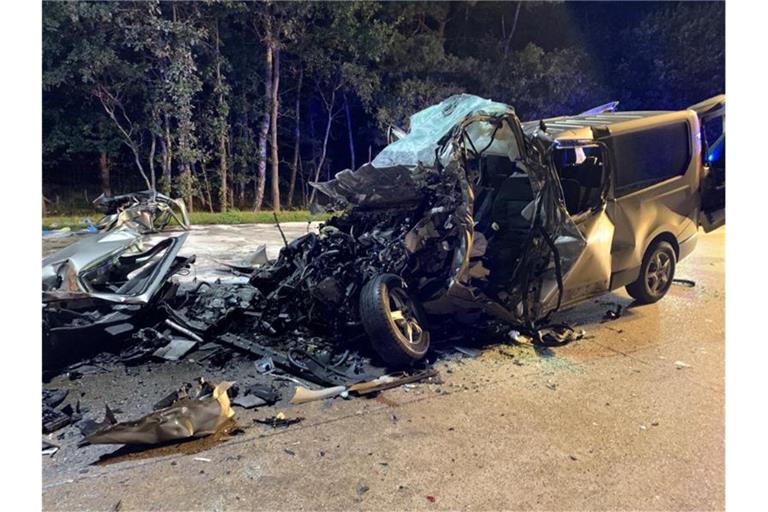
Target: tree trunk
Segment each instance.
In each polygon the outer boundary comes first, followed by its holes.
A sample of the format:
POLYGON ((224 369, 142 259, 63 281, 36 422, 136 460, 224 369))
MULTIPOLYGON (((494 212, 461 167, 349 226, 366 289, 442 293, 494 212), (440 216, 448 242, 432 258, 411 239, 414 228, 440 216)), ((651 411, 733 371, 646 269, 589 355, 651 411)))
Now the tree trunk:
POLYGON ((293 202, 300 155, 301 125, 301 113, 300 109, 301 91, 303 79, 303 67, 299 67, 298 81, 296 94, 295 113, 295 140, 291 171, 290 181, 287 202, 289 208, 293 206, 293 202))
POLYGON ((347 100, 346 93, 344 96, 344 105, 347 125, 348 133, 349 146, 350 156, 350 167, 352 170, 356 170, 355 159, 355 151, 354 140, 353 136, 351 115, 348 101, 347 100))
POLYGON ((190 163, 185 163, 180 178, 182 183, 183 197, 187 204, 186 204, 188 212, 192 213, 194 210, 194 192, 192 184, 193 180, 192 172, 190 163))
MULTIPOLYGON (((227 119, 220 119, 219 134, 219 178, 220 182, 219 193, 219 212, 225 212, 228 207, 228 171, 227 148, 227 119)), ((219 25, 217 20, 215 25, 216 75, 216 86, 219 93, 219 108, 223 109, 225 101, 221 68, 219 25)), ((219 112, 220 117, 222 112, 219 112)))
POLYGON ((207 198, 207 205, 210 213, 214 213, 211 188, 210 182, 207 175, 207 170, 205 166, 201 164, 201 168, 204 180, 205 189, 207 198))
POLYGON ((307 197, 307 193, 306 176, 303 171, 303 163, 301 159, 299 161, 299 176, 301 184, 301 204, 303 208, 308 204, 307 197))
POLYGON ((273 211, 280 212, 279 165, 277 131, 277 123, 279 108, 280 57, 280 51, 279 47, 275 47, 273 51, 273 80, 271 106, 271 156, 271 178, 272 200, 273 211))
POLYGON ((162 172, 161 187, 162 192, 167 195, 171 195, 172 173, 172 162, 173 158, 172 141, 170 129, 170 122, 168 114, 165 114, 164 119, 164 137, 161 141, 163 166, 162 172))
MULTIPOLYGON (((255 178, 255 194, 253 211, 259 211, 262 206, 265 188, 267 149, 267 137, 270 125, 270 110, 268 107, 264 113, 259 132, 257 174, 255 178)), ((271 44, 268 44, 266 49, 265 70, 265 93, 266 105, 270 105, 272 97, 272 90, 273 50, 271 44)))
MULTIPOLYGON (((324 164, 327 154, 327 147, 331 128, 333 119, 333 108, 335 101, 336 89, 332 93, 330 105, 327 110, 327 121, 320 160, 315 171, 314 182, 319 182, 320 174, 324 164)), ((316 188, 313 187, 309 199, 309 204, 314 201, 316 193, 316 188)))
POLYGON ((226 131, 223 129, 219 136, 220 140, 220 160, 219 175, 220 179, 219 198, 219 212, 225 212, 228 208, 228 167, 226 147, 226 131))
POLYGON ((111 196, 110 177, 110 164, 108 154, 105 150, 102 150, 100 154, 99 164, 100 166, 100 179, 101 189, 102 193, 106 196, 111 196))
POLYGON ((156 181, 155 164, 156 142, 156 137, 153 131, 151 134, 151 144, 149 158, 148 157, 150 174, 151 184, 151 189, 154 193, 156 190, 156 181))
POLYGON ((506 37, 504 48, 504 57, 507 57, 511 43, 513 37, 515 32, 518 21, 522 3, 520 0, 517 4, 514 17, 512 26, 511 27, 510 32, 506 37))

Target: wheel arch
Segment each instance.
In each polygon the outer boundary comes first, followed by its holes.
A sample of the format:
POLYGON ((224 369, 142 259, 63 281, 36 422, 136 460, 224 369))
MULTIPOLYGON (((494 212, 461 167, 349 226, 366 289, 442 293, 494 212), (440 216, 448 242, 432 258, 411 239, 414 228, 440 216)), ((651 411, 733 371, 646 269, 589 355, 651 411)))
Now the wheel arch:
POLYGON ((643 252, 643 258, 649 249, 654 246, 657 242, 661 241, 665 241, 669 243, 673 248, 675 252, 675 257, 678 261, 680 257, 680 250, 679 243, 676 237, 672 233, 668 231, 664 231, 656 235, 646 246, 643 252))

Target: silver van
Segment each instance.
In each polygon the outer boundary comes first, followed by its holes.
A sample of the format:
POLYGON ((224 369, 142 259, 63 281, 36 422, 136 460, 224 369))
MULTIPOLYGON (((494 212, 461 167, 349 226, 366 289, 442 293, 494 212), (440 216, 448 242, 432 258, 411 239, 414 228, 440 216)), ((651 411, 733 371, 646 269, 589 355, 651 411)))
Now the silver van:
POLYGON ((283 250, 275 268, 256 274, 252 281, 266 294, 285 287, 285 276, 295 276, 290 286, 318 298, 304 309, 317 312, 317 320, 355 328, 361 324, 382 360, 395 367, 425 357, 433 334, 457 323, 474 330, 484 314, 536 334, 553 312, 624 286, 639 303, 653 303, 665 295, 671 285, 677 263, 693 251, 699 226, 707 232, 725 223, 724 96, 714 97, 684 110, 615 112, 615 102, 578 115, 522 123, 509 105, 465 94, 451 97, 411 116, 408 130, 390 129, 390 143, 370 162, 355 170, 343 170, 330 181, 313 184, 327 201, 326 208, 341 213, 322 226, 319 236, 308 235, 283 250))
POLYGON ((677 262, 689 255, 695 248, 699 226, 707 232, 725 224, 725 95, 719 95, 680 111, 643 111, 590 113, 583 115, 554 118, 524 125, 527 135, 541 129, 553 139, 552 161, 558 173, 568 213, 583 232, 598 232, 585 248, 595 256, 584 263, 584 268, 571 272, 572 278, 565 282, 564 306, 625 286, 629 294, 641 303, 652 303, 663 297, 671 284, 677 262), (610 268, 599 269, 595 263, 610 261, 610 268))

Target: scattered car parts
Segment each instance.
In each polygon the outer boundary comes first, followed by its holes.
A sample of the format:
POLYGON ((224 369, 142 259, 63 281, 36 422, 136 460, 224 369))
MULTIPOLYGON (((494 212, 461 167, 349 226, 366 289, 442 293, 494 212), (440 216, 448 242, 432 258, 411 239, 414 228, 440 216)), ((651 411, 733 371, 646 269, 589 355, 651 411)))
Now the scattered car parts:
POLYGON ((149 190, 114 196, 99 195, 93 202, 97 209, 106 215, 96 224, 98 230, 109 231, 122 226, 127 226, 142 234, 159 232, 163 230, 173 221, 184 230, 189 230, 190 223, 185 204, 182 199, 174 199, 153 190, 149 190))
POLYGON ((156 444, 170 441, 212 435, 236 414, 231 408, 227 391, 233 383, 223 382, 215 386, 210 396, 197 399, 181 398, 168 407, 155 411, 137 420, 118 423, 112 423, 115 418, 108 413, 106 421, 111 424, 104 426, 86 437, 86 441, 91 444, 156 444))

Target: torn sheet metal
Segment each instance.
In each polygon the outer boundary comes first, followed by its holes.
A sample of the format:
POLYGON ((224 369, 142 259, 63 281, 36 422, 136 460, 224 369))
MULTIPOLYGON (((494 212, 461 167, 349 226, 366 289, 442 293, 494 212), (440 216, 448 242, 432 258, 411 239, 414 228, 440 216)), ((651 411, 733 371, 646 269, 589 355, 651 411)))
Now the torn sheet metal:
POLYGON ((155 411, 137 420, 112 424, 104 427, 86 437, 86 441, 91 444, 156 444, 164 442, 211 435, 235 415, 231 407, 227 391, 233 382, 222 382, 215 387, 210 397, 199 399, 182 398, 166 408, 155 411))
MULTIPOLYGON (((611 249, 615 228, 606 211, 603 207, 599 213, 590 217, 578 225, 587 243, 583 251, 575 257, 574 263, 564 276, 563 281, 566 292, 563 298, 563 305, 572 304, 585 297, 592 296, 609 290, 611 277, 611 249)), ((555 292, 551 290, 550 295, 555 292)))
POLYGON ((85 237, 78 241, 44 258, 42 262, 42 276, 43 290, 61 289, 74 292, 80 289, 77 280, 77 274, 82 270, 92 264, 111 259, 133 247, 140 247, 141 234, 127 228, 120 228, 113 231, 85 237))
POLYGON ((144 252, 137 252, 142 236, 129 228, 123 228, 86 238, 43 259, 43 302, 49 302, 80 299, 93 299, 124 304, 148 304, 173 270, 178 268, 177 254, 188 237, 188 233, 162 240, 144 252))
POLYGON ((131 333, 162 312, 153 306, 176 286, 170 278, 194 261, 194 257, 188 258, 177 256, 188 234, 164 239, 147 250, 140 250, 141 235, 124 226, 113 231, 92 235, 44 259, 42 275, 44 366, 45 370, 53 370, 92 353, 119 348, 117 344, 129 339, 131 333))
POLYGON ((98 230, 109 231, 124 226, 128 227, 143 234, 159 232, 163 230, 173 221, 184 230, 189 230, 190 223, 185 204, 182 199, 174 199, 152 190, 138 192, 114 196, 107 196, 103 194, 96 198, 93 203, 98 210, 106 214, 96 225, 98 230))
POLYGON ((267 264, 271 262, 267 254, 266 244, 262 244, 257 246, 256 250, 243 257, 238 260, 230 261, 214 260, 218 263, 236 272, 246 274, 250 274, 260 266, 267 264))

